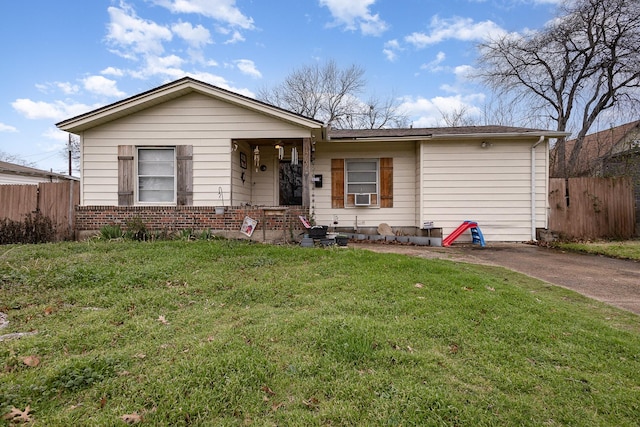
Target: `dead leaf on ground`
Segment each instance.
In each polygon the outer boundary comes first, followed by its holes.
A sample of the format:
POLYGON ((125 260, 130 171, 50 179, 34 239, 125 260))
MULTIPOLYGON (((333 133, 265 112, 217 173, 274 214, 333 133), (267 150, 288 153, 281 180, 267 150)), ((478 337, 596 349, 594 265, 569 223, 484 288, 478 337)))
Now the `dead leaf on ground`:
POLYGON ((44 313, 47 317, 48 316, 52 314, 54 310, 53 307, 49 306, 45 308, 44 313))
POLYGON ((37 367, 40 363, 40 359, 36 356, 31 355, 26 357, 22 360, 24 364, 30 367, 37 367))
POLYGON ((279 404, 274 403, 271 408, 273 412, 275 412, 283 406, 284 406, 284 402, 277 403, 279 404))
POLYGON ((3 416, 3 419, 11 421, 12 423, 21 422, 29 422, 33 421, 30 415, 30 406, 28 405, 23 412, 21 410, 12 406, 11 411, 3 416))
POLYGON ((463 286, 463 290, 468 291, 473 291, 473 288, 470 288, 465 286, 464 288, 463 286))
POLYGON ((310 398, 301 402, 310 409, 315 409, 318 407, 319 401, 317 398, 313 397, 310 398))
POLYGON ((275 395, 276 393, 269 387, 265 385, 265 386, 262 387, 261 390, 269 395, 275 395))
POLYGON ((99 407, 100 409, 104 408, 107 402, 107 400, 106 396, 102 396, 102 397, 99 403, 99 407))
POLYGON ((414 286, 417 288, 422 288, 425 286, 421 283, 416 283, 414 286))
POLYGON ((488 286, 486 286, 486 289, 493 292, 495 291, 495 288, 488 286))
POLYGON ((142 359, 146 358, 146 354, 140 353, 136 354, 133 357, 140 359, 142 359))
POLYGON ((452 343, 449 348, 451 354, 457 354, 459 350, 458 344, 452 343))
POLYGON ((131 413, 133 414, 127 414, 120 416, 121 420, 128 424, 134 424, 138 423, 142 421, 142 416, 136 413, 131 413))
POLYGON ((169 323, 166 319, 164 315, 160 315, 157 320, 161 323, 165 325, 168 325, 169 323))

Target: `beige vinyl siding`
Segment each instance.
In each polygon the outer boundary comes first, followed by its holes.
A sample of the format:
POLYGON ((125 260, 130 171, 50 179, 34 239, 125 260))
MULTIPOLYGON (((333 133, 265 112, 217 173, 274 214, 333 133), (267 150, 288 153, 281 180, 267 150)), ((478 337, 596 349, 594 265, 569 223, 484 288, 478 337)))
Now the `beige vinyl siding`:
MULTIPOLYGON (((219 187, 223 190, 225 204, 237 203, 231 200, 232 166, 238 153, 232 151, 232 139, 267 138, 298 138, 309 137, 310 130, 197 93, 191 93, 183 96, 86 131, 82 135, 82 160, 84 173, 82 183, 82 205, 117 205, 117 145, 152 146, 193 145, 193 204, 197 206, 222 205, 219 195, 219 187)), ((237 204, 246 202, 246 196, 240 192, 237 204)), ((251 175, 247 174, 245 187, 251 183, 251 175)), ((253 155, 248 155, 249 168, 253 155)), ((273 204, 275 200, 269 200, 269 204, 273 204)))
MULTIPOLYGON (((422 146, 421 155, 423 172, 421 185, 422 221, 432 220, 437 227, 442 227, 444 236, 448 235, 465 220, 477 220, 487 241, 525 241, 531 239, 531 146, 537 141, 529 142, 493 142, 489 148, 482 149, 479 142, 425 142, 422 146)), ((536 227, 546 227, 547 209, 547 173, 548 163, 547 146, 544 142, 536 148, 536 227)), ((466 233, 458 240, 470 242, 470 234, 466 233)))
POLYGON ((336 215, 338 219, 337 227, 355 227, 357 218, 357 227, 376 227, 381 223, 387 223, 395 227, 412 227, 416 225, 416 210, 415 206, 416 190, 416 161, 415 142, 373 143, 346 143, 325 142, 316 144, 315 162, 312 168, 311 175, 323 174, 323 188, 312 188, 312 197, 315 201, 316 223, 321 224, 332 224, 336 215), (393 208, 365 207, 348 207, 335 209, 331 209, 331 159, 336 158, 349 159, 384 158, 393 158, 393 208))
POLYGON ((278 194, 279 177, 278 168, 278 164, 275 147, 264 146, 260 148, 260 164, 266 166, 266 171, 260 170, 256 172, 253 162, 253 151, 248 160, 248 167, 252 169, 253 180, 246 183, 250 185, 252 191, 252 204, 256 205, 275 206, 279 205, 278 194))
POLYGON ((247 143, 239 143, 236 151, 232 153, 232 197, 235 205, 240 205, 250 203, 252 194, 251 190, 252 186, 252 178, 254 169, 252 161, 253 157, 252 149, 247 143), (240 154, 241 152, 245 154, 247 159, 247 168, 243 170, 240 166, 240 154), (242 181, 242 172, 245 173, 245 179, 244 184, 242 181))

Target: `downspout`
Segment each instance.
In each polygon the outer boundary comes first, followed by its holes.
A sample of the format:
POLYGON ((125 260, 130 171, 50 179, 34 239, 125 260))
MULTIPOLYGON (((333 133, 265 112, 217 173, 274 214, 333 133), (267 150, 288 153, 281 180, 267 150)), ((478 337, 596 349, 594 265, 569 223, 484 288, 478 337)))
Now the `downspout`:
POLYGON ((531 238, 534 242, 536 239, 536 147, 540 144, 545 141, 545 136, 540 136, 537 142, 531 146, 531 238))

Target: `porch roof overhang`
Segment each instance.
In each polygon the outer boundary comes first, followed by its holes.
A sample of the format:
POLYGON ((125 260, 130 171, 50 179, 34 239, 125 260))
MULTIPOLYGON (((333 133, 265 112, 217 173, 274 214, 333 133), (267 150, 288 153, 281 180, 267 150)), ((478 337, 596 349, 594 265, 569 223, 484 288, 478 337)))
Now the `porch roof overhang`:
POLYGON ((83 131, 168 101, 195 92, 200 93, 286 122, 309 129, 324 136, 324 126, 323 122, 300 115, 260 101, 189 77, 181 79, 83 114, 60 122, 55 125, 63 131, 77 134, 83 131))

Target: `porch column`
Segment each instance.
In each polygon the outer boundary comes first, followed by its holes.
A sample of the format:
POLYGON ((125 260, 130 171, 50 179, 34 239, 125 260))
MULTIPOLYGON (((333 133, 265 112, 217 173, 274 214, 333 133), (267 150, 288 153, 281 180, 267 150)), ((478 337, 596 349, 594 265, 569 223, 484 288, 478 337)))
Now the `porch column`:
POLYGON ((310 207, 310 177, 311 155, 311 138, 303 138, 302 143, 303 141, 302 170, 302 206, 306 207, 310 207))

